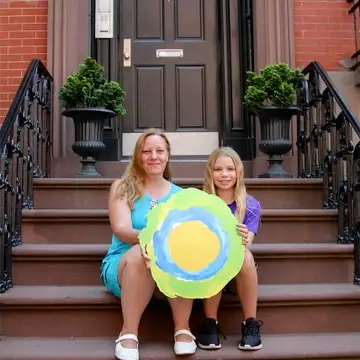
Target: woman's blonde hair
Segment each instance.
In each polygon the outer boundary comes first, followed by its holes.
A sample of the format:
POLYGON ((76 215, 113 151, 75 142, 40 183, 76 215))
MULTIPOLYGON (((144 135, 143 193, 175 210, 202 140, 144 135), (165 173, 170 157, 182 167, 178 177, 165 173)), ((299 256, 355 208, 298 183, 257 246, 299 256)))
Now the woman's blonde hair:
POLYGON ((210 194, 216 194, 216 191, 213 179, 213 173, 216 160, 221 157, 227 157, 231 158, 234 163, 237 178, 235 187, 234 191, 235 191, 234 195, 236 203, 236 211, 235 215, 238 221, 242 224, 246 210, 246 189, 244 179, 244 167, 242 162, 239 156, 232 148, 228 147, 220 147, 222 148, 215 149, 210 155, 207 162, 205 172, 203 190, 210 194))
MULTIPOLYGON (((145 178, 146 175, 142 165, 141 156, 144 144, 147 137, 154 135, 159 136, 164 139, 169 158, 171 154, 170 144, 168 139, 162 130, 153 128, 150 128, 143 132, 139 137, 135 145, 131 160, 118 184, 114 193, 114 200, 126 198, 130 209, 133 209, 134 200, 142 196, 143 187, 145 178)), ((171 180, 171 175, 168 161, 164 170, 164 174, 163 175, 166 180, 171 180)))

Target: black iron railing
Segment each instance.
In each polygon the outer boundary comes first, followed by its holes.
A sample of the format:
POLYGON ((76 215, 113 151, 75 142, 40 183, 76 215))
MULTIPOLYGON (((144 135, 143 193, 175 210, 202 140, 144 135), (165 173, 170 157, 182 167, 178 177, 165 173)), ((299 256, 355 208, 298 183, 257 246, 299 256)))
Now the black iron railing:
POLYGON ((341 97, 326 72, 318 62, 312 62, 302 71, 308 76, 308 80, 304 82, 303 92, 299 95, 299 105, 303 110, 303 115, 298 118, 298 166, 299 176, 303 178, 323 178, 324 194, 324 209, 338 209, 338 243, 354 243, 354 262, 355 268, 354 283, 360 286, 360 143, 359 139, 360 133, 360 123, 350 110, 341 97))
POLYGON ((50 176, 51 144, 51 123, 52 77, 40 60, 34 59, 30 63, 7 114, 0 131, 0 293, 4 292, 12 286, 12 275, 11 271, 12 255, 12 247, 20 245, 22 240, 21 235, 22 208, 32 209, 33 205, 33 178, 40 177, 46 177, 50 176))

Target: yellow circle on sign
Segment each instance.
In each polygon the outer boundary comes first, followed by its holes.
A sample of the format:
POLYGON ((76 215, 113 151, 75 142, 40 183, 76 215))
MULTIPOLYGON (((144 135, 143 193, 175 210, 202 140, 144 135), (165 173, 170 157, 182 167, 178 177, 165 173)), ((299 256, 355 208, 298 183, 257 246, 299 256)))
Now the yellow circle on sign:
POLYGON ((216 234, 212 231, 200 221, 188 221, 173 228, 168 237, 168 247, 170 255, 176 265, 186 271, 192 272, 196 272, 201 270, 215 260, 219 253, 220 249, 220 243, 216 234))

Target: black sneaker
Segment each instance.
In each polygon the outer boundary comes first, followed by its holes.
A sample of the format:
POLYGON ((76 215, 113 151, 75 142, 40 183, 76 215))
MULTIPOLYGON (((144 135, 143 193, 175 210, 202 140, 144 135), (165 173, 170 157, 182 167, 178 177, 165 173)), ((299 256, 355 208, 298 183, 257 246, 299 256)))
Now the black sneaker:
POLYGON ((204 322, 200 331, 200 333, 198 337, 197 335, 198 345, 201 349, 212 350, 220 349, 222 345, 221 346, 220 339, 220 334, 221 332, 219 328, 218 323, 215 319, 207 318, 204 322))
POLYGON ((248 319, 242 323, 242 338, 239 344, 239 349, 242 350, 257 350, 261 349, 263 345, 262 344, 260 333, 260 328, 263 324, 263 322, 258 320, 254 318, 250 318, 248 319))

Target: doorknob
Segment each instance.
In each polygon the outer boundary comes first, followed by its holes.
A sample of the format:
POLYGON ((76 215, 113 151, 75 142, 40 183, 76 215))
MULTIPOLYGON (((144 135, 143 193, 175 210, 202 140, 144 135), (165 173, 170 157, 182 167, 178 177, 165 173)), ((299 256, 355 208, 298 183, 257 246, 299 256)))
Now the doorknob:
POLYGON ((124 39, 123 42, 123 58, 124 56, 123 65, 125 67, 131 67, 131 39, 124 39))

